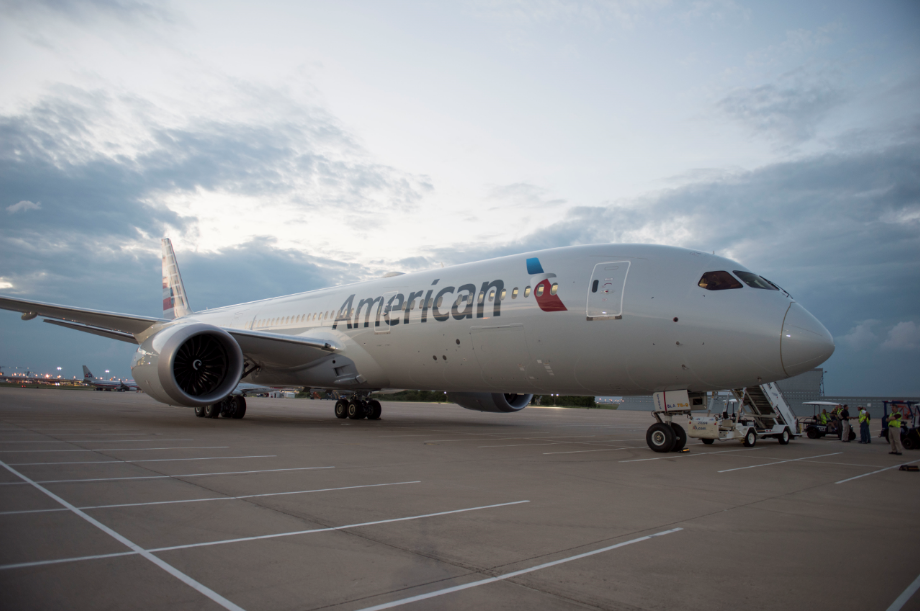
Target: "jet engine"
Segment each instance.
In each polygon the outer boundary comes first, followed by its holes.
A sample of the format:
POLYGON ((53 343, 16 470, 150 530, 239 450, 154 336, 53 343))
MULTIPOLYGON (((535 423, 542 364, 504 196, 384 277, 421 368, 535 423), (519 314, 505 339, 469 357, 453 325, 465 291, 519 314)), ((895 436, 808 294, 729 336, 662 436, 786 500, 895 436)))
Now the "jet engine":
POLYGON ((532 394, 485 393, 456 393, 448 392, 448 400, 458 404, 464 408, 476 411, 499 413, 510 413, 519 411, 528 406, 533 398, 532 394))
POLYGON ((242 375, 244 358, 238 343, 229 333, 215 326, 201 323, 191 323, 171 326, 156 333, 144 341, 138 349, 132 363, 132 372, 139 387, 155 399, 166 404, 193 407, 203 406, 220 401, 234 390, 242 375))

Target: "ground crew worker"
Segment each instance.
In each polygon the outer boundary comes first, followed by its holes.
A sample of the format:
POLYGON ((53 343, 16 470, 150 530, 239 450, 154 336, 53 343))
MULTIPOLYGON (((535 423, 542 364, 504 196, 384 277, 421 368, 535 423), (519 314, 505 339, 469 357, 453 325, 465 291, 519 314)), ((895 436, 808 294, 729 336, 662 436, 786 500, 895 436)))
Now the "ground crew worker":
POLYGON ((827 425, 828 420, 828 416, 826 408, 825 407, 820 415, 819 413, 819 423, 823 425, 827 425))
POLYGON ((859 410, 858 420, 860 427, 860 443, 866 444, 871 443, 871 439, 869 430, 870 420, 869 414, 866 408, 860 405, 859 410))
POLYGON ((900 436, 901 432, 901 413, 894 410, 888 419, 888 435, 892 450, 889 454, 900 455, 902 454, 902 448, 900 436))
POLYGON ((844 405, 839 414, 841 421, 841 441, 846 442, 850 441, 849 437, 850 429, 849 419, 850 417, 847 405, 844 405))

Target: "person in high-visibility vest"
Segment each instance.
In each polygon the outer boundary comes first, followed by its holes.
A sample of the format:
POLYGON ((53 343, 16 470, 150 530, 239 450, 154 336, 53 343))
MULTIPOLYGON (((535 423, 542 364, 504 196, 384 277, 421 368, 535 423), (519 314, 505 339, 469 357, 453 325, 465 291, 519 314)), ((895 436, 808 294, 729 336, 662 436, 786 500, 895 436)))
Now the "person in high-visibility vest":
POLYGON ((902 455, 901 434, 901 413, 894 410, 888 419, 888 435, 892 450, 889 454, 902 455))
POLYGON ((827 425, 828 420, 828 416, 826 408, 824 408, 818 418, 820 424, 825 425, 827 425))
POLYGON ((858 420, 860 427, 860 443, 866 444, 871 443, 871 439, 869 430, 870 420, 868 410, 860 405, 858 415, 858 420))

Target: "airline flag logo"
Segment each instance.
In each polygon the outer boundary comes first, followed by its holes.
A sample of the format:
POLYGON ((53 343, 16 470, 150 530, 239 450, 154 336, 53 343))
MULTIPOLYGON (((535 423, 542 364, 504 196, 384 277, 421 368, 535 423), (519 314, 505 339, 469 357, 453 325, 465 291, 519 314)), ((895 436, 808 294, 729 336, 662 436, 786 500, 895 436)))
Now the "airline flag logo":
POLYGON ((550 273, 545 273, 538 257, 526 259, 527 274, 531 275, 531 281, 534 285, 534 295, 540 309, 545 312, 560 311, 567 311, 567 309, 561 300, 555 293, 553 289, 554 284, 549 280, 557 275, 550 273))

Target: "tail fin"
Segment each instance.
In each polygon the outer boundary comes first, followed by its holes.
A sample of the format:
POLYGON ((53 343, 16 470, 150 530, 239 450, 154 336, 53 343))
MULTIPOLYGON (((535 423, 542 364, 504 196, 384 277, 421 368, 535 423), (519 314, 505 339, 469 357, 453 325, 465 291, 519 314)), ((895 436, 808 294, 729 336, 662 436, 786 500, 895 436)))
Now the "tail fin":
POLYGON ((161 239, 162 265, 163 311, 164 318, 171 319, 180 318, 191 313, 190 307, 187 298, 171 243, 168 238, 161 239))
POLYGON ((91 380, 95 378, 86 365, 83 365, 84 379, 87 380, 91 380))

